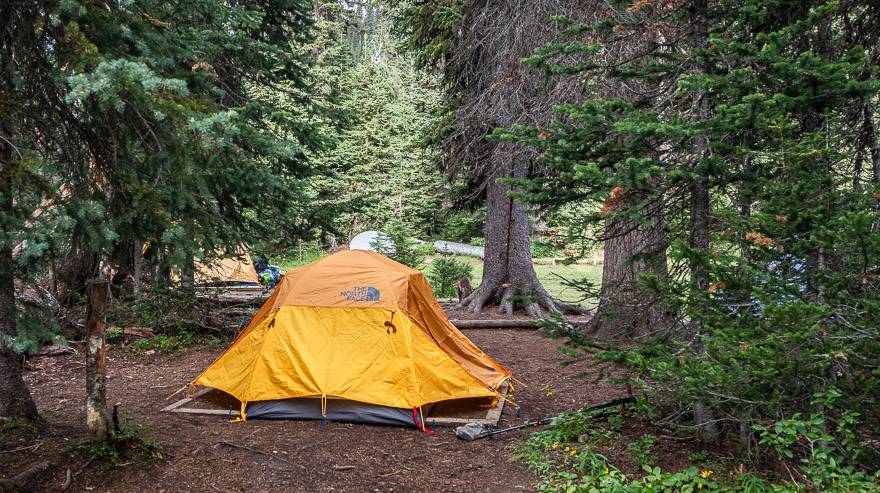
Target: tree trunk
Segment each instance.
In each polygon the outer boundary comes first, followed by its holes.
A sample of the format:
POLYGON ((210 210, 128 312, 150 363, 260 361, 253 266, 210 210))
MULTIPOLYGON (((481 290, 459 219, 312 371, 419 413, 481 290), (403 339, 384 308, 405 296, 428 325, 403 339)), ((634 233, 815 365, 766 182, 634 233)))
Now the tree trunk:
MULTIPOLYGON (((511 186, 497 181, 506 178, 526 179, 528 164, 524 161, 499 166, 489 179, 485 231, 486 241, 483 278, 477 289, 460 303, 474 312, 480 312, 485 304, 499 303, 498 313, 512 314, 515 304, 520 304, 530 316, 540 319, 543 315, 541 306, 553 312, 560 312, 565 306, 554 300, 540 283, 532 263, 531 248, 531 236, 526 207, 509 196, 511 186)), ((497 148, 496 155, 508 155, 497 148)))
MULTIPOLYGON (((709 217, 710 211, 710 194, 708 178, 702 167, 708 153, 708 138, 704 135, 698 135, 693 141, 693 160, 695 164, 694 175, 690 184, 690 229, 689 246, 696 254, 691 258, 690 265, 692 289, 696 292, 696 298, 701 299, 702 294, 707 292, 709 285, 708 261, 710 242, 709 217)), ((708 42, 707 0, 693 0, 690 5, 689 16, 692 32, 692 46, 695 56, 702 57, 708 42)), ((695 426, 699 427, 698 437, 705 442, 717 440, 719 433, 718 426, 711 409, 700 401, 695 401, 692 408, 695 426)), ((705 121, 709 115, 708 94, 704 91, 694 93, 693 103, 696 110, 694 116, 696 122, 705 121)), ((694 73, 698 75, 707 73, 707 63, 701 57, 695 62, 694 73)), ((699 341, 699 336, 703 329, 702 321, 694 320, 693 327, 697 336, 695 340, 699 341)), ((701 343, 698 350, 703 351, 701 343)))
POLYGON ((864 108, 864 128, 871 157, 873 176, 874 183, 880 183, 880 143, 878 143, 878 133, 874 115, 874 107, 870 101, 866 101, 864 108))
POLYGON ((194 294, 195 290, 195 265, 194 260, 190 258, 185 266, 181 270, 181 291, 191 294, 194 294))
MULTIPOLYGON (((31 395, 22 377, 22 357, 3 345, 0 349, 0 417, 12 417, 28 419, 36 418, 37 412, 36 407, 31 395)), ((12 256, 12 249, 5 244, 0 249, 0 334, 11 337, 16 335, 17 329, 14 282, 14 264, 12 256)))
MULTIPOLYGON (((668 275, 666 253, 665 225, 660 207, 649 204, 642 209, 641 215, 651 223, 640 223, 624 217, 612 215, 605 219, 604 252, 601 296, 596 314, 588 331, 601 339, 622 339, 646 336, 658 333, 668 326, 668 318, 658 296, 644 288, 639 274, 654 276, 662 282, 666 280, 668 275)), ((614 200, 613 193, 606 202, 606 211, 612 213, 614 209, 625 210, 610 201, 614 200)), ((633 207, 638 206, 637 201, 630 198, 624 198, 623 202, 633 207)))
POLYGON ((112 280, 112 285, 116 288, 129 295, 134 294, 138 290, 141 280, 141 262, 143 242, 134 240, 117 242, 113 255, 113 263, 116 268, 116 272, 112 280))
MULTIPOLYGON (((30 419, 35 418, 37 413, 33 399, 22 377, 22 357, 0 342, 0 417, 12 417, 30 419)), ((15 337, 17 333, 17 312, 14 280, 15 264, 13 257, 13 246, 9 241, 10 235, 5 230, 0 237, 0 336, 15 337)), ((6 176, 12 165, 12 147, 7 141, 0 140, 0 182, 0 219, 11 220, 13 216, 13 203, 10 177, 6 176)), ((1 228, 9 227, 7 223, 0 223, 1 228)))
POLYGON ((107 410, 106 396, 105 331, 106 322, 105 318, 106 308, 109 299, 110 285, 107 272, 101 272, 100 277, 90 283, 88 291, 88 310, 86 327, 87 335, 86 370, 86 411, 87 427, 91 438, 96 441, 104 441, 109 437, 110 423, 107 410))

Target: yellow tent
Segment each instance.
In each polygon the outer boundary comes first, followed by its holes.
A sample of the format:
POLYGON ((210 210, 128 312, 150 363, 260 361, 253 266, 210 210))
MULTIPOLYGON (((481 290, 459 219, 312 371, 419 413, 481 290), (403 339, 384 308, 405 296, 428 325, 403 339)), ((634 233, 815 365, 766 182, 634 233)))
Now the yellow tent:
MULTIPOLYGON (((217 258, 209 262, 195 261, 194 282, 198 285, 221 284, 247 284, 260 285, 259 277, 251 257, 243 246, 238 246, 233 256, 217 258)), ((171 274, 171 281, 180 282, 180 276, 176 271, 171 274)), ((148 250, 151 243, 147 242, 142 249, 145 254, 148 250)))
POLYGON ((374 252, 354 250, 337 253, 287 273, 270 297, 228 348, 192 383, 222 390, 241 401, 242 417, 319 419, 422 426, 422 407, 435 403, 461 399, 477 399, 490 406, 499 398, 498 388, 512 373, 484 353, 450 323, 432 295, 431 289, 423 274, 374 252))
POLYGON ((238 283, 259 285, 259 279, 252 259, 245 249, 240 246, 233 257, 220 258, 208 263, 196 262, 196 269, 194 279, 197 284, 223 283, 238 283))

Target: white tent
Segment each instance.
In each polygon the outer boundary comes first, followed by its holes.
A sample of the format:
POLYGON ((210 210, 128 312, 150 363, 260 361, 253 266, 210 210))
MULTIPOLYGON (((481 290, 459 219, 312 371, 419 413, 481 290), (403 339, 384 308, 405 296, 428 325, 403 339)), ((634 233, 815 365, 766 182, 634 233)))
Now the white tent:
POLYGON ((352 250, 363 250, 381 253, 395 253, 395 246, 393 240, 385 233, 378 231, 366 231, 357 235, 350 241, 349 248, 352 250), (380 248, 376 248, 377 244, 380 248))

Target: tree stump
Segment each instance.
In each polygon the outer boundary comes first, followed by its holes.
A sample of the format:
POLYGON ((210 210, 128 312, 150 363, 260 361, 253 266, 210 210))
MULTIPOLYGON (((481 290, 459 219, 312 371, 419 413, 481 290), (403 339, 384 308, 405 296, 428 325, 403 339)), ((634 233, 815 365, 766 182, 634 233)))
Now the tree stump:
POLYGON ((461 303, 463 299, 469 296, 473 293, 473 288, 470 281, 469 277, 462 277, 457 281, 456 286, 457 291, 458 295, 459 303, 461 303))

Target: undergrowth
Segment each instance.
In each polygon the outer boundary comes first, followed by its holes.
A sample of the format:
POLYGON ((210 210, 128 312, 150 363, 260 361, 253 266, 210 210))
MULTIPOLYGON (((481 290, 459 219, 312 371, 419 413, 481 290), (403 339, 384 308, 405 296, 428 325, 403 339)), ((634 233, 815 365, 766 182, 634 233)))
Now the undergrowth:
MULTIPOLYGON (((653 449, 658 439, 650 433, 628 443, 621 443, 615 427, 604 427, 604 432, 589 425, 589 416, 579 413, 560 415, 548 430, 535 433, 514 457, 523 461, 541 477, 541 492, 637 491, 676 491, 687 492, 696 490, 762 492, 880 492, 880 471, 869 465, 875 463, 876 445, 864 433, 866 422, 861 412, 839 405, 845 397, 840 390, 832 387, 814 393, 807 404, 818 411, 809 414, 798 412, 762 423, 753 422, 747 435, 754 438, 753 451, 742 450, 735 459, 738 471, 712 461, 704 451, 694 451, 688 455, 692 465, 681 471, 665 471, 656 465, 657 458, 653 449), (614 434, 615 449, 625 449, 634 463, 640 466, 640 474, 625 474, 600 453, 601 445, 609 443, 609 433, 614 434), (745 463, 754 471, 763 471, 765 476, 745 471, 745 463)), ((542 322, 542 329, 548 336, 564 339, 567 344, 560 349, 576 361, 591 353, 598 359, 610 359, 607 355, 625 353, 627 348, 610 349, 600 345, 557 316, 542 322)), ((644 421, 674 426, 674 422, 663 421, 662 400, 653 405, 641 399, 634 409, 644 421)), ((648 396, 657 394, 656 382, 648 382, 635 373, 626 381, 644 390, 648 396)), ((688 434, 688 427, 674 428, 688 434)), ((675 371, 674 367, 664 367, 669 371, 675 371)))
POLYGON ((127 463, 137 463, 144 464, 154 462, 163 458, 161 447, 155 438, 146 436, 151 429, 148 425, 132 420, 122 419, 118 429, 111 431, 107 440, 95 442, 75 440, 67 447, 67 453, 72 456, 99 462, 104 469, 111 469, 127 463))
MULTIPOLYGON (((790 479, 786 480, 767 470, 762 474, 746 470, 744 466, 733 467, 729 460, 713 459, 704 451, 696 451, 687 455, 691 464, 679 471, 667 471, 654 464, 657 458, 653 449, 659 438, 651 434, 645 434, 627 444, 624 436, 620 433, 622 422, 619 416, 600 422, 587 412, 579 411, 558 415, 546 430, 533 433, 515 452, 511 459, 526 464, 540 479, 538 490, 545 493, 608 492, 652 492, 687 493, 705 491, 756 493, 835 492, 879 492, 880 472, 871 475, 846 465, 835 450, 822 441, 827 438, 821 418, 814 416, 806 420, 800 418, 781 421, 773 427, 758 430, 763 444, 773 449, 778 454, 781 467, 787 469, 790 479), (624 448, 640 470, 626 473, 614 464, 603 452, 624 448), (809 457, 796 463, 784 461, 796 456, 791 448, 808 446, 812 451, 809 457)), ((848 451, 857 456, 859 451, 848 451)))
POLYGON ((457 259, 450 255, 441 255, 433 260, 427 277, 436 298, 449 298, 458 295, 457 285, 459 280, 463 278, 468 278, 469 280, 473 278, 473 267, 467 263, 457 259))
MULTIPOLYGON (((158 334, 152 337, 136 339, 127 344, 127 348, 132 351, 139 354, 143 354, 149 351, 156 351, 166 353, 177 353, 185 351, 189 347, 199 345, 214 348, 218 348, 223 347, 229 343, 228 339, 220 336, 201 336, 188 331, 182 331, 176 334, 158 334)), ((121 331, 108 331, 107 338, 108 342, 124 342, 121 331)))

